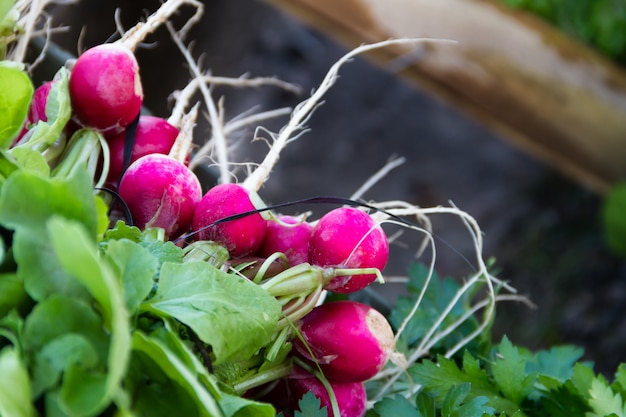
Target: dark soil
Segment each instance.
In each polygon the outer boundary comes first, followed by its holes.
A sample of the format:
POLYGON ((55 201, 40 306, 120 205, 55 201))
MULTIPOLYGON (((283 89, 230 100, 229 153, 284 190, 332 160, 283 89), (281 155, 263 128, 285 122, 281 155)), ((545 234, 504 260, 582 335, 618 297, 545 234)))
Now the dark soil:
MULTIPOLYGON (((597 370, 609 375, 625 360, 626 336, 626 263, 610 255, 604 243, 600 221, 601 198, 549 167, 512 147, 509 143, 459 112, 361 58, 343 68, 340 79, 309 122, 310 131, 284 151, 280 162, 260 194, 269 204, 320 195, 348 196, 393 156, 404 156, 408 160, 364 196, 374 201, 403 200, 422 206, 454 204, 474 216, 484 230, 485 256, 495 258, 500 277, 510 282, 538 306, 534 311, 520 304, 501 304, 495 324, 495 338, 505 334, 515 342, 535 349, 564 343, 584 346, 587 359, 597 362, 597 370)), ((340 45, 263 3, 250 0, 209 1, 203 22, 193 31, 194 54, 204 54, 203 65, 217 75, 232 76, 273 76, 300 85, 305 93, 316 87, 330 66, 346 51, 340 45)), ((75 54, 79 28, 84 25, 83 47, 106 41, 114 32, 113 8, 122 7, 121 17, 127 28, 143 14, 141 7, 154 11, 157 1, 114 2, 83 1, 58 15, 57 22, 69 24, 73 30, 56 36, 57 42, 75 54)), ((185 86, 189 74, 164 31, 157 33, 157 47, 138 50, 148 108, 155 114, 168 117, 170 109, 169 93, 185 86)), ((470 273, 471 242, 461 222, 446 215, 433 218, 438 241, 437 272, 461 278, 470 273)), ((231 116, 256 106, 266 110, 294 105, 303 99, 271 87, 254 90, 223 90, 227 112, 231 116)), ((258 159, 266 150, 262 142, 248 147, 253 131, 242 132, 243 145, 237 152, 237 159, 258 159)), ((386 273, 404 274, 413 254, 399 248, 386 273)), ((392 285, 375 287, 391 301, 399 291, 392 285)), ((195 131, 201 136, 208 128, 203 121, 195 131)), ((265 126, 277 130, 285 119, 265 126)))

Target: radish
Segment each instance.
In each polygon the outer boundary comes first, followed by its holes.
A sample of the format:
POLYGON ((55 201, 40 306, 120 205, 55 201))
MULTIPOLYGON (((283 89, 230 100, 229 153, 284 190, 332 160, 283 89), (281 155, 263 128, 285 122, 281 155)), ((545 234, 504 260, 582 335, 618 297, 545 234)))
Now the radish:
POLYGON ((132 51, 120 44, 102 44, 89 49, 79 56, 72 69, 69 81, 69 90, 73 110, 78 120, 83 126, 97 129, 103 132, 119 132, 136 118, 140 111, 143 100, 143 91, 139 73, 138 63, 132 51))
POLYGON ((309 241, 313 227, 309 223, 302 219, 294 216, 283 215, 279 215, 274 219, 267 220, 267 230, 262 244, 258 253, 260 256, 267 257, 277 252, 281 252, 286 256, 290 266, 294 266, 303 263, 308 262, 308 255, 309 241))
POLYGON ((210 240, 222 244, 229 252, 232 258, 238 258, 253 254, 258 250, 263 241, 267 227, 265 219, 258 213, 253 214, 234 220, 212 225, 217 221, 230 216, 255 210, 256 208, 252 202, 249 191, 239 184, 227 183, 216 185, 207 191, 197 206, 193 219, 192 226, 192 231, 198 231, 198 239, 203 240, 210 240))
POLYGON ((326 377, 333 380, 345 382, 364 381, 373 377, 383 368, 394 349, 394 333, 388 321, 379 311, 368 305, 349 300, 341 300, 319 305, 300 320, 299 329, 302 339, 294 338, 294 346, 298 355, 309 361, 317 362, 326 377))
MULTIPOLYGON (((320 399, 321 407, 326 407, 327 412, 329 417, 335 417, 332 407, 330 397, 327 389, 324 385, 318 378, 307 371, 295 365, 293 371, 287 379, 287 388, 292 408, 298 409, 297 403, 305 393, 310 392, 320 399)), ((365 388, 363 382, 341 382, 329 380, 330 387, 336 399, 339 413, 339 417, 363 417, 366 412, 366 405, 367 400, 365 388)))
POLYGON ((52 86, 53 81, 47 81, 35 89, 26 119, 23 127, 18 137, 14 140, 13 145, 16 145, 26 134, 33 125, 40 121, 47 121, 47 116, 45 111, 48 95, 52 86))
POLYGON ((139 158, 130 165, 122 177, 119 187, 119 194, 127 205, 137 226, 142 229, 149 227, 156 227, 163 228, 167 238, 173 238, 188 230, 193 217, 195 208, 202 197, 202 191, 200 183, 195 174, 183 163, 167 155, 159 154, 150 154, 139 158))
MULTIPOLYGON (((129 162, 131 163, 143 156, 154 153, 165 154, 169 153, 179 133, 179 129, 172 125, 165 119, 158 117, 146 115, 141 115, 139 118, 133 146, 129 162)), ((108 140, 110 155, 110 163, 108 177, 109 182, 115 184, 117 183, 123 171, 124 163, 125 131, 113 137, 108 140)))
POLYGON ((46 108, 48 96, 54 81, 46 81, 36 89, 33 96, 33 99, 30 106, 28 116, 28 122, 33 125, 39 121, 47 121, 46 108))
MULTIPOLYGON (((363 268, 376 268, 381 271, 386 265, 389 254, 389 247, 387 238, 381 227, 366 213, 353 207, 343 207, 332 210, 321 217, 313 229, 309 244, 309 262, 315 266, 356 269, 363 268)), ((327 290, 339 293, 351 293, 364 288, 377 278, 375 274, 358 274, 354 275, 339 276, 330 281, 326 288, 327 290)))

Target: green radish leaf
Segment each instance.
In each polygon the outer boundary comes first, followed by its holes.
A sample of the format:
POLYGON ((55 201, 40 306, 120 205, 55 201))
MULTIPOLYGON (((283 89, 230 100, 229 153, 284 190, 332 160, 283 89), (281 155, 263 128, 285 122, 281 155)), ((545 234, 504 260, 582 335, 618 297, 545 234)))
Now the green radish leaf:
MULTIPOLYGON (((67 408, 79 414, 88 414, 100 411, 109 405, 125 374, 130 352, 130 325, 120 280, 106 263, 99 258, 95 242, 81 223, 56 216, 48 220, 48 234, 61 266, 66 270, 87 289, 95 301, 102 316, 104 325, 110 331, 110 342, 107 363, 107 375, 102 379, 87 380, 85 383, 104 388, 100 395, 90 399, 73 395, 73 391, 71 383, 64 384, 61 394, 67 408)), ((69 367, 66 377, 72 381, 93 375, 84 374, 78 366, 69 367)), ((76 388, 80 388, 77 383, 76 388)))
POLYGON ((0 275, 0 317, 4 317, 8 312, 14 309, 20 309, 30 304, 29 298, 25 290, 23 280, 15 273, 5 273, 0 275))
MULTIPOLYGON (((110 343, 109 336, 104 330, 101 317, 93 308, 89 301, 63 295, 55 294, 38 303, 26 319, 22 338, 25 352, 34 357, 36 365, 33 375, 33 390, 35 397, 45 390, 56 387, 61 375, 73 362, 64 356, 75 348, 71 344, 76 343, 76 338, 81 338, 80 344, 87 344, 88 346, 81 346, 79 351, 89 356, 88 366, 93 372, 101 374, 106 373, 106 362, 110 343), (54 353, 64 351, 64 355, 55 357, 54 353), (92 353, 97 356, 97 360, 91 357, 92 353)), ((79 361, 85 358, 78 357, 75 361, 79 361)))
POLYGON ((534 387, 535 375, 527 372, 527 359, 519 351, 517 347, 512 344, 506 336, 505 336, 498 347, 495 361, 493 362, 491 371, 495 381, 506 398, 512 401, 514 404, 521 405, 522 401, 531 393, 534 387))
POLYGON ((40 151, 25 147, 17 147, 9 151, 9 152, 15 163, 19 168, 33 171, 45 177, 50 176, 50 166, 40 151))
MULTIPOLYGON (((140 353, 146 356, 152 363, 146 366, 150 368, 158 368, 151 372, 161 373, 166 379, 154 379, 157 384, 165 382, 174 384, 187 395, 192 401, 186 404, 182 401, 169 402, 170 406, 188 406, 196 409, 196 413, 183 413, 180 409, 172 414, 163 414, 159 412, 151 415, 195 415, 211 417, 218 417, 224 415, 221 410, 216 399, 180 359, 159 340, 145 335, 136 330, 133 334, 132 345, 134 353, 140 353)), ((143 388, 149 392, 150 388, 145 386, 141 387, 135 386, 135 390, 143 388)), ((148 375, 148 378, 153 378, 157 375, 148 375)), ((151 392, 150 396, 156 394, 151 392)), ((139 381, 135 380, 135 384, 139 381)))
MULTIPOLYGON (((269 404, 254 401, 238 396, 227 394, 223 394, 219 402, 222 409, 226 417, 274 417, 276 413, 274 407, 269 404)), ((304 414, 306 417, 310 416, 312 414, 304 414)))
POLYGON ((209 373, 207 367, 201 363, 198 357, 182 339, 179 335, 179 330, 180 324, 171 319, 169 320, 165 319, 162 327, 153 328, 149 335, 152 338, 159 341, 166 348, 179 358, 179 359, 209 391, 214 398, 220 398, 222 394, 217 384, 216 379, 213 375, 209 373))
POLYGON ((72 277, 70 273, 59 264, 59 260, 53 249, 46 225, 48 219, 55 215, 78 221, 88 230, 91 240, 95 242, 99 222, 97 209, 90 178, 83 170, 77 170, 72 177, 64 179, 50 179, 29 171, 19 170, 10 176, 0 190, 0 225, 15 230, 13 244, 14 258, 18 265, 18 276, 23 280, 25 289, 34 300, 38 301, 54 293, 70 294, 79 297, 85 296, 86 291, 83 285, 72 277))
POLYGON ((21 131, 25 123, 34 91, 34 87, 30 78, 23 68, 15 63, 7 61, 0 61, 0 149, 8 149, 21 131))
MULTIPOLYGON (((97 366, 102 364, 99 360, 99 355, 92 343, 84 335, 73 333, 66 333, 54 339, 35 354, 33 366, 33 395, 36 399, 43 392, 57 387, 61 380, 62 374, 67 371, 70 367, 78 365, 85 371, 97 374, 100 379, 107 372, 102 365, 99 370, 97 366)), ((80 395, 90 394, 84 390, 81 390, 80 395)), ((69 380, 65 379, 62 385, 67 385, 69 380)), ((74 390, 72 394, 79 395, 78 391, 74 390)))
POLYGON ((204 343, 211 345, 216 358, 215 363, 218 364, 232 359, 241 360, 248 359, 271 340, 281 313, 281 307, 277 300, 255 284, 239 276, 225 273, 203 262, 187 262, 182 264, 164 263, 160 275, 158 287, 155 295, 142 306, 146 311, 162 316, 175 318, 190 327, 204 343))
POLYGON ((35 417, 37 414, 32 404, 30 396, 31 392, 28 371, 25 364, 22 361, 16 349, 10 347, 6 347, 0 351, 0 383, 0 415, 14 417, 35 417))
POLYGON ((106 258, 115 269, 115 275, 121 278, 123 289, 125 304, 130 314, 134 314, 153 288, 155 284, 154 280, 159 266, 158 261, 147 249, 129 240, 118 240, 109 242, 106 252, 106 258))
POLYGON ((183 250, 170 241, 164 241, 164 236, 158 233, 158 229, 150 229, 143 231, 134 226, 130 226, 119 220, 112 228, 107 230, 100 244, 104 249, 111 242, 116 240, 127 239, 139 244, 147 249, 159 263, 159 271, 162 264, 166 262, 180 263, 183 262, 183 250))
MULTIPOLYGON (((7 339, 14 347, 16 347, 21 353, 21 344, 23 324, 24 324, 22 317, 21 318, 16 310, 11 310, 9 313, 1 317, 0 320, 0 342, 5 342, 1 340, 3 338, 7 339)), ((1 343, 4 345, 6 343, 1 343)))
POLYGON ((395 395, 397 396, 385 398, 375 404, 374 409, 379 417, 394 417, 398 416, 409 417, 424 417, 414 405, 402 395, 395 395))

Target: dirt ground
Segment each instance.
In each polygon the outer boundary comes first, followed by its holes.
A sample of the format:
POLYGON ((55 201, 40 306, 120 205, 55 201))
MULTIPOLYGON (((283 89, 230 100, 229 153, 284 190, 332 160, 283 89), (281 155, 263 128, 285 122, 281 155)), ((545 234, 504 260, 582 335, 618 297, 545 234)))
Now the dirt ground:
MULTIPOLYGON (((496 337, 506 333, 513 341, 533 349, 564 343, 584 346, 587 359, 597 362, 597 370, 611 375, 618 363, 626 359, 623 353, 626 346, 626 263, 611 256, 605 247, 599 221, 600 198, 544 164, 515 149, 504 140, 445 104, 362 59, 356 59, 341 71, 341 77, 308 123, 310 131, 286 149, 274 173, 259 194, 270 204, 320 195, 347 197, 393 156, 404 156, 408 161, 391 173, 364 196, 372 201, 401 200, 426 207, 453 203, 476 218, 484 231, 485 257, 496 258, 500 278, 508 281, 537 305, 534 311, 518 304, 501 304, 495 324, 496 337)), ((195 53, 205 55, 202 64, 218 76, 273 76, 299 85, 306 94, 316 87, 332 63, 346 51, 331 40, 261 2, 251 0, 207 1, 205 17, 192 33, 195 53)), ((189 75, 176 49, 165 38, 154 47, 138 50, 148 109, 157 115, 168 116, 172 106, 167 95, 185 85, 189 75)), ((142 8, 154 10, 156 1, 129 2, 85 0, 68 8, 56 19, 74 28, 86 27, 80 42, 85 47, 105 41, 114 32, 113 9, 121 6, 121 19, 128 27, 142 14, 142 8)), ((461 278, 470 273, 471 242, 461 222, 448 216, 432 218, 438 243, 437 272, 461 278)), ((264 110, 295 105, 307 95, 297 96, 272 87, 255 90, 217 90, 225 95, 227 115, 232 116, 257 106, 264 110)), ((253 131, 241 132, 241 146, 234 152, 237 159, 256 159, 266 151, 262 143, 249 146, 253 131)), ((404 274, 414 252, 396 248, 387 274, 404 274)), ((77 29, 55 36, 58 43, 75 54, 79 41, 77 29)), ((376 288, 392 302, 398 291, 391 285, 376 288)), ((283 119, 265 126, 274 130, 282 125, 283 119)), ((206 123, 199 124, 197 133, 206 132, 206 123)))

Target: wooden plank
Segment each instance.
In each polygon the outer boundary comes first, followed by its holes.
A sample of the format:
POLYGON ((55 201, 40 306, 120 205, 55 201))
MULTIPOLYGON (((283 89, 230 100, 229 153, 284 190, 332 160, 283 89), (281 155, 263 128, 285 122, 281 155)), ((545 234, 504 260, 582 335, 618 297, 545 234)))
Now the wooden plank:
POLYGON ((506 9, 493 0, 265 0, 277 7, 294 15, 349 47, 393 38, 420 37, 456 40, 457 44, 429 43, 411 51, 406 47, 385 48, 369 56, 377 62, 417 83, 423 89, 462 109, 517 146, 566 173, 590 189, 603 194, 615 182, 626 177, 626 72, 585 46, 569 38, 552 27, 526 14, 506 9))

